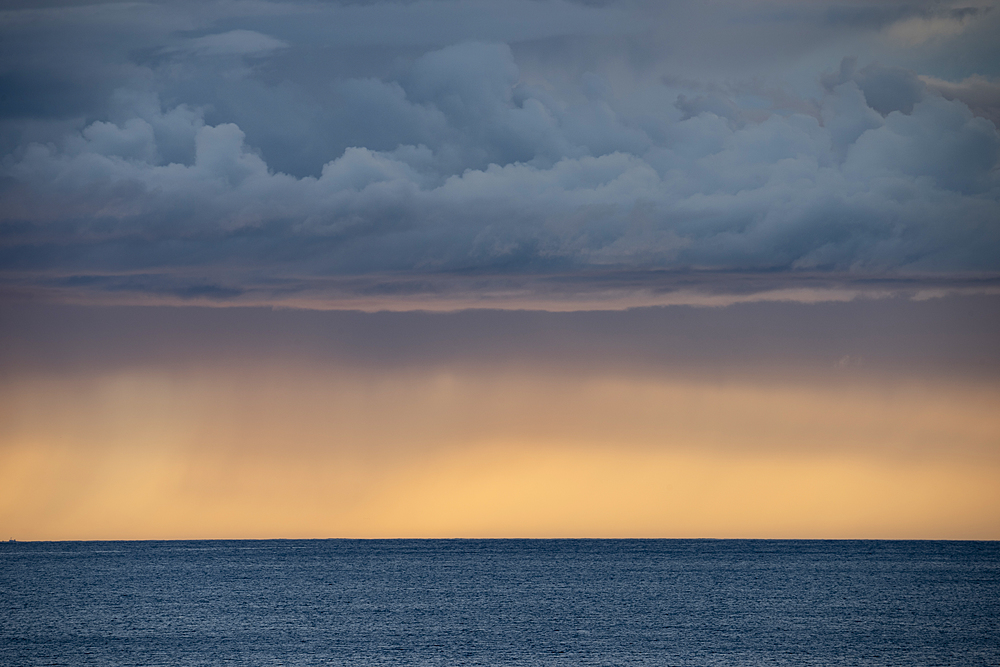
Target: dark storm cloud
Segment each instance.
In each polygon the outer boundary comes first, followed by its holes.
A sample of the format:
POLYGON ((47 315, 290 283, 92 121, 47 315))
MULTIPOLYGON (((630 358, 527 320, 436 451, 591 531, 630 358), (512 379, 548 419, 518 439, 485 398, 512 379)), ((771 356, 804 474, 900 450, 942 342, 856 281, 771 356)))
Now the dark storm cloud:
POLYGON ((503 294, 508 305, 617 292, 625 275, 632 294, 666 292, 660 273, 703 277, 702 291, 716 292, 715 277, 754 274, 772 281, 760 291, 788 290, 823 273, 841 287, 863 277, 947 273, 957 280, 1000 271, 1000 141, 995 124, 995 62, 970 70, 962 38, 973 41, 998 20, 992 5, 778 3, 692 3, 418 0, 411 2, 320 3, 300 2, 84 4, 13 8, 0 12, 0 139, 5 154, 0 183, 0 268, 7 297, 140 298, 262 303, 347 304, 354 298, 415 303, 453 293, 465 304, 503 294), (568 291, 544 276, 576 276, 577 286, 568 291), (778 53, 796 54, 794 67, 775 60, 778 53), (916 70, 934 51, 938 67, 916 70))

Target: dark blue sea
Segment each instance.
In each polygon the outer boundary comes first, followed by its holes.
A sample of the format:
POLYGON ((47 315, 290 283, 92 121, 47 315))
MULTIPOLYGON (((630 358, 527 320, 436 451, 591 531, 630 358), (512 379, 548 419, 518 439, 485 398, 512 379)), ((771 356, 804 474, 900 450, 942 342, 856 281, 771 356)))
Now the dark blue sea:
POLYGON ((815 665, 1000 666, 1000 542, 653 540, 278 540, 266 541, 49 542, 0 543, 0 663, 5 666, 58 665, 815 665))

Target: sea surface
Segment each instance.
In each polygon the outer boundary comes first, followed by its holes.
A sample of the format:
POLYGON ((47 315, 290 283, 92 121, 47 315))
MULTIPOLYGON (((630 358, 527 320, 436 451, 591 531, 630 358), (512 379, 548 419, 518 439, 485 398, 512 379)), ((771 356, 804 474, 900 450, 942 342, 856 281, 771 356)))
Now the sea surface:
POLYGON ((819 665, 1000 666, 1000 542, 653 540, 278 540, 274 541, 37 542, 0 543, 0 665, 598 665, 819 665))

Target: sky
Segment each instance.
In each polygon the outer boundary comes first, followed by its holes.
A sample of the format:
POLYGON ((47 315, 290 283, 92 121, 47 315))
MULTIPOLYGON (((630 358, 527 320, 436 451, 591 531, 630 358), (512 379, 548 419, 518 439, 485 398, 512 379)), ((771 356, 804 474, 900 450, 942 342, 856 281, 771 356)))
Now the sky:
POLYGON ((0 528, 16 539, 140 539, 318 537, 676 537, 1000 539, 1000 1, 662 0, 232 0, 132 2, 6 0, 0 3, 0 528))

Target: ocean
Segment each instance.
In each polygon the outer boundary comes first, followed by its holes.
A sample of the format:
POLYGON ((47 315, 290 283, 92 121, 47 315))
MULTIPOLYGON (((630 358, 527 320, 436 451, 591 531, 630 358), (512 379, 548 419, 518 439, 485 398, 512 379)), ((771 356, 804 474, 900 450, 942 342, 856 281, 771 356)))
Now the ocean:
POLYGON ((1000 542, 695 540, 338 540, 33 542, 0 543, 0 664, 15 667, 41 665, 285 665, 618 665, 697 666, 817 665, 1000 666, 1000 542))

